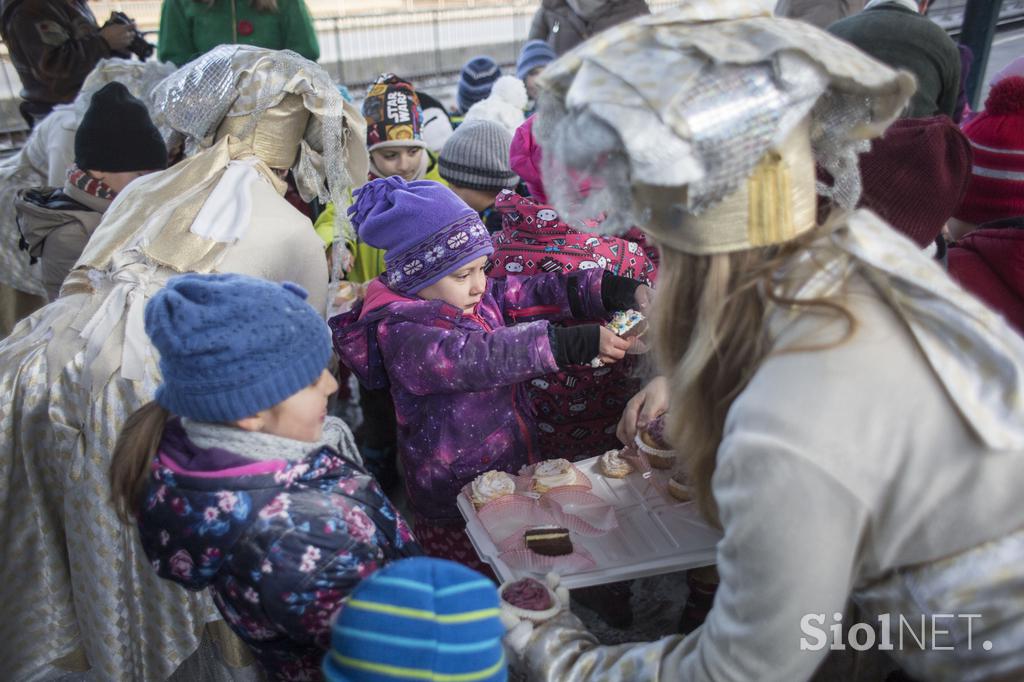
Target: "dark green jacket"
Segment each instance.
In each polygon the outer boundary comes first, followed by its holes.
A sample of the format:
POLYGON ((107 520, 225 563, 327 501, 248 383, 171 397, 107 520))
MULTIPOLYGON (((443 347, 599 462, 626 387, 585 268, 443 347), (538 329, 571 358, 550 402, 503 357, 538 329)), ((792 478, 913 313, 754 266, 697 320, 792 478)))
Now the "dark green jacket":
POLYGON ((918 86, 904 117, 919 118, 942 114, 952 117, 957 103, 960 79, 960 59, 957 47, 945 31, 926 17, 899 6, 890 4, 871 8, 832 24, 827 30, 838 37, 851 43, 878 60, 891 66, 911 72, 917 80, 918 86))
POLYGON ((245 44, 274 49, 290 49, 313 61, 319 58, 319 46, 310 15, 303 0, 278 0, 278 11, 274 13, 258 12, 252 9, 248 0, 214 0, 212 6, 196 0, 163 0, 158 47, 158 59, 181 66, 221 44, 245 44))

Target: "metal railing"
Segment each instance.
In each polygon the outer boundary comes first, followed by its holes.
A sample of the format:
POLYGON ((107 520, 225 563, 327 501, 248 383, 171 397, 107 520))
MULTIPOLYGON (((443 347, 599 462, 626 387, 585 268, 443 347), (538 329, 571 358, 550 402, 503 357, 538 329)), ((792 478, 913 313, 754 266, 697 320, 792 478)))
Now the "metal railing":
MULTIPOLYGON (((320 62, 339 83, 345 83, 357 96, 381 71, 393 71, 427 89, 445 89, 452 85, 462 64, 477 54, 487 54, 503 65, 513 64, 528 34, 530 24, 539 2, 534 0, 306 0, 313 14, 321 50, 320 62), (366 13, 368 7, 376 8, 374 13, 366 13)), ((21 127, 21 121, 16 112, 20 82, 7 57, 5 46, 0 46, 0 131, 21 127)), ((108 1, 91 3, 98 17, 115 8, 139 19, 144 29, 152 17, 159 17, 160 2, 153 0, 108 1)), ((935 0, 928 16, 953 33, 960 27, 965 0, 935 0)), ((1024 18, 1024 0, 1003 0, 1001 16, 1007 19, 1024 18)), ((648 0, 653 11, 675 6, 679 0, 648 0)))

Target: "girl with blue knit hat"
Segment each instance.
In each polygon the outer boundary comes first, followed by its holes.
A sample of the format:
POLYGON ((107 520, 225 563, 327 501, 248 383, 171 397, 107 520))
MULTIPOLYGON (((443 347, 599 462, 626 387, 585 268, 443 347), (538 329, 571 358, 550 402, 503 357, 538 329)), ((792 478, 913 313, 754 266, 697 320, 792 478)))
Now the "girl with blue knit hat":
POLYGON ((526 42, 522 48, 516 64, 516 76, 524 82, 530 101, 535 101, 537 96, 536 80, 547 65, 558 57, 545 40, 534 39, 526 42))
POLYGON ((534 446, 532 422, 521 396, 521 383, 567 366, 587 364, 597 357, 608 364, 622 359, 630 344, 599 324, 559 327, 549 321, 606 319, 616 310, 636 307, 638 282, 595 270, 493 280, 484 276, 488 258, 493 251, 490 236, 476 212, 445 187, 431 182, 410 182, 394 177, 372 181, 358 190, 349 216, 361 239, 385 251, 385 273, 370 283, 365 299, 349 312, 331 319, 335 350, 365 388, 390 388, 398 423, 398 449, 419 541, 427 553, 482 568, 465 535, 455 499, 462 487, 487 470, 517 472, 523 465, 545 458, 534 446))
POLYGON ((130 417, 117 440, 110 472, 113 503, 124 521, 137 522, 143 547, 157 574, 194 591, 209 588, 223 617, 248 645, 270 677, 276 680, 315 679, 330 636, 330 621, 351 589, 380 566, 396 559, 421 553, 406 524, 361 464, 350 431, 340 419, 327 416, 327 399, 339 387, 326 368, 331 352, 329 330, 300 287, 231 274, 191 275, 173 278, 145 306, 145 330, 159 353, 163 381, 152 401, 130 417))

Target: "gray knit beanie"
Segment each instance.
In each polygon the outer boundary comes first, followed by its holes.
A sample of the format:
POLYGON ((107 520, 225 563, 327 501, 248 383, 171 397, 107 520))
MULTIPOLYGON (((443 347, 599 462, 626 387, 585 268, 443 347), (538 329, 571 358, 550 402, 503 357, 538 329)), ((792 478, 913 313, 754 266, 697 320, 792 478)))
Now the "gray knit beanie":
POLYGON ((445 143, 438 158, 438 171, 442 178, 452 185, 477 190, 498 192, 516 187, 519 177, 511 170, 509 156, 511 136, 503 126, 488 120, 477 120, 463 122, 445 143))

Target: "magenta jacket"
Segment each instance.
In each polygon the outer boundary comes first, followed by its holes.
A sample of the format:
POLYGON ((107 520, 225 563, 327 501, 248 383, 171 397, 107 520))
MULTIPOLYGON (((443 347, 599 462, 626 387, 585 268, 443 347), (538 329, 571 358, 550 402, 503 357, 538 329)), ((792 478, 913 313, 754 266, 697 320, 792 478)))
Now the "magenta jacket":
POLYGON ((459 521, 455 498, 462 487, 482 472, 493 469, 514 472, 526 463, 544 458, 534 450, 533 421, 523 395, 522 382, 558 371, 550 340, 548 320, 571 320, 575 314, 586 319, 607 318, 601 295, 602 269, 569 275, 549 274, 532 277, 510 277, 503 281, 488 279, 488 290, 472 315, 446 303, 404 297, 391 291, 379 278, 371 283, 365 301, 351 311, 330 320, 335 350, 364 386, 374 388, 390 387, 398 423, 398 450, 404 467, 409 502, 416 514, 433 522, 459 521))

